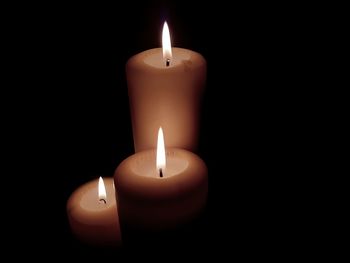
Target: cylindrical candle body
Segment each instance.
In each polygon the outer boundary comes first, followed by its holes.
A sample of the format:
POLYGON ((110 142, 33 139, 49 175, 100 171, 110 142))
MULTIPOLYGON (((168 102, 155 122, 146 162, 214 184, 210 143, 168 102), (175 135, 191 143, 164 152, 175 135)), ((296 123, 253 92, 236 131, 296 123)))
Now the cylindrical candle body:
POLYGON ((160 177, 156 167, 156 152, 154 149, 139 152, 125 159, 117 168, 114 175, 115 184, 117 189, 118 208, 120 221, 135 228, 157 230, 170 229, 193 220, 201 211, 205 206, 207 197, 208 185, 207 169, 205 163, 196 155, 186 150, 174 148, 166 148, 167 160, 167 166, 163 172, 163 177, 160 177))
POLYGON ((98 193, 98 180, 91 181, 79 187, 70 197, 67 203, 67 209, 68 217, 71 228, 72 231, 77 238, 84 242, 95 245, 100 245, 117 246, 121 244, 121 234, 114 186, 113 182, 113 178, 105 178, 104 181, 107 196, 105 201, 99 200, 98 193))
POLYGON ((196 52, 187 49, 177 48, 172 49, 173 53, 172 58, 168 67, 164 64, 161 48, 155 48, 140 53, 130 58, 126 65, 126 69, 134 142, 135 152, 154 148, 156 144, 156 135, 159 127, 162 127, 166 136, 167 146, 186 149, 192 151, 197 150, 198 138, 198 132, 200 119, 199 112, 201 99, 205 84, 206 78, 206 62, 202 55, 196 52))

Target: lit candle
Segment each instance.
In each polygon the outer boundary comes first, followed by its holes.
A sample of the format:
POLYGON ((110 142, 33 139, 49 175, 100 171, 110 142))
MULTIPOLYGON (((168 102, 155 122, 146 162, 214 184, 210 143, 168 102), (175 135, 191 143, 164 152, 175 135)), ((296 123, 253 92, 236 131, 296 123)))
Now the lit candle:
POLYGON ((156 230, 165 229, 170 229, 188 222, 195 218, 202 210, 206 203, 208 187, 207 168, 203 160, 193 153, 183 149, 175 148, 168 148, 165 150, 162 130, 159 128, 157 149, 146 150, 138 152, 124 160, 117 168, 114 175, 115 184, 117 189, 118 210, 121 222, 125 223, 130 226, 141 229, 152 229, 156 230))
POLYGON ((161 126, 167 136, 167 146, 181 148, 193 151, 197 149, 198 140, 199 118, 200 101, 204 89, 206 77, 206 62, 202 55, 196 52, 186 49, 171 47, 170 34, 166 22, 163 28, 163 47, 147 50, 136 55, 130 58, 126 65, 126 69, 132 124, 135 152, 154 148, 157 130, 161 126))
POLYGON ((94 180, 87 183, 78 188, 70 197, 67 203, 67 209, 68 217, 71 228, 72 231, 77 238, 87 243, 97 245, 108 245, 117 246, 121 244, 121 235, 116 200, 113 178, 105 178, 104 182, 101 176, 98 180, 94 180))

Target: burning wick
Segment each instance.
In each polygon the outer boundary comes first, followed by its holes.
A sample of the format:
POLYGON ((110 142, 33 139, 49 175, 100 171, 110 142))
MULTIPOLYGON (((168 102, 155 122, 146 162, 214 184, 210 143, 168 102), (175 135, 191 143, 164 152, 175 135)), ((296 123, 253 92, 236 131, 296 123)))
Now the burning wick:
POLYGON ((164 140, 163 131, 161 127, 160 127, 158 131, 157 147, 156 156, 156 168, 159 169, 159 175, 161 179, 163 177, 163 173, 162 169, 166 167, 166 158, 164 140))
POLYGON ((106 204, 106 200, 102 198, 99 200, 101 204, 103 202, 105 204, 106 204))
POLYGON ((166 22, 164 22, 163 30, 162 35, 162 45, 163 57, 165 60, 166 67, 168 67, 170 64, 170 59, 172 58, 172 54, 171 43, 170 34, 168 26, 166 22))

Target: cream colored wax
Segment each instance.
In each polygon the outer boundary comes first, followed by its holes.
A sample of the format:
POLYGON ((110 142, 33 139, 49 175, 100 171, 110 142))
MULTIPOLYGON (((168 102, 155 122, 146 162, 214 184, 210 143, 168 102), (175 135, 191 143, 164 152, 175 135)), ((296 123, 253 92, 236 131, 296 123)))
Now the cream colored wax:
POLYGON ((126 69, 132 124, 135 152, 154 148, 156 135, 159 127, 163 127, 164 133, 167 134, 167 146, 186 149, 192 151, 196 151, 198 142, 199 118, 200 103, 206 80, 206 62, 202 55, 196 52, 187 49, 177 48, 172 48, 172 57, 168 67, 164 62, 162 48, 155 48, 140 53, 130 58, 126 65, 126 69))
POLYGON ((118 190, 117 192, 118 208, 120 220, 136 228, 156 230, 167 229, 189 222, 197 216, 206 204, 208 185, 207 169, 205 163, 196 155, 186 150, 174 148, 167 148, 166 153, 167 162, 166 166, 163 170, 163 177, 161 177, 156 167, 156 149, 138 152, 124 160, 117 168, 114 175, 115 185, 118 190))
POLYGON ((90 244, 99 245, 106 245, 117 246, 121 244, 121 234, 119 221, 113 178, 104 178, 104 182, 106 191, 106 197, 104 201, 99 199, 98 192, 98 180, 91 181, 79 187, 70 197, 67 203, 67 209, 68 217, 71 229, 75 236, 82 241, 90 244))

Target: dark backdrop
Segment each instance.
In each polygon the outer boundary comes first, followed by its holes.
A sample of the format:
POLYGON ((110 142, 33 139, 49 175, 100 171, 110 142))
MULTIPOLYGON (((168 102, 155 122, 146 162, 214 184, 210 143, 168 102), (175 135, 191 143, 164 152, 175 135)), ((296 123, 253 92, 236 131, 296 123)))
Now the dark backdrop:
MULTIPOLYGON (((111 176, 119 163, 134 152, 125 74, 125 62, 133 55, 144 50, 160 46, 161 31, 164 20, 168 20, 174 45, 198 51, 206 58, 208 65, 207 85, 202 104, 199 155, 207 164, 209 171, 209 191, 208 204, 202 218, 185 237, 181 234, 168 242, 176 247, 174 254, 181 256, 186 251, 207 256, 217 245, 220 253, 232 251, 232 256, 244 255, 269 254, 276 250, 291 249, 287 243, 300 219, 292 212, 294 208, 288 200, 293 197, 286 194, 294 180, 292 174, 298 158, 291 153, 300 132, 294 125, 292 113, 298 110, 298 105, 293 105, 293 100, 300 91, 297 82, 300 70, 294 66, 300 49, 300 41, 295 32, 298 21, 291 13, 289 7, 248 4, 227 6, 219 2, 192 4, 156 1, 144 3, 61 5, 42 6, 20 24, 23 34, 22 42, 18 45, 25 50, 24 68, 28 70, 25 81, 30 88, 23 92, 22 132, 19 136, 24 143, 17 163, 27 163, 21 183, 26 197, 26 204, 19 224, 27 231, 19 233, 21 244, 34 244, 33 254, 40 254, 40 250, 53 250, 58 255, 96 256, 101 251, 109 256, 130 255, 128 251, 86 247, 72 236, 67 221, 65 206, 70 194, 82 184, 99 176, 111 176)), ((152 244, 145 244, 149 250, 152 244)))

